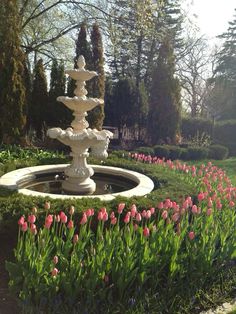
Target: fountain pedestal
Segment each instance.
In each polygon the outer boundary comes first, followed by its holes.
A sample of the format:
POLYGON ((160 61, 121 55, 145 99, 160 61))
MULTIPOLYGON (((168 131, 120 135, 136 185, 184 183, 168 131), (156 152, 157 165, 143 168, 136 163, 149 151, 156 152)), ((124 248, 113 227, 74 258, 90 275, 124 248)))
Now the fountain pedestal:
POLYGON ((96 189, 96 183, 90 178, 94 173, 93 169, 87 163, 87 158, 89 154, 88 150, 91 149, 91 154, 97 157, 103 158, 107 158, 107 150, 110 139, 113 135, 110 131, 104 130, 100 131, 88 128, 88 122, 86 121, 87 111, 91 110, 100 104, 103 104, 103 100, 94 98, 86 98, 87 92, 85 88, 85 81, 89 80, 98 74, 95 72, 85 70, 85 61, 83 56, 79 56, 77 64, 79 69, 69 70, 65 72, 76 81, 75 97, 72 98, 61 96, 56 99, 62 102, 70 109, 74 111, 73 115, 75 117, 68 129, 64 130, 60 128, 55 128, 49 129, 47 133, 49 137, 59 140, 64 144, 71 147, 72 162, 65 170, 65 179, 62 184, 62 187, 65 192, 71 194, 92 194, 96 189))

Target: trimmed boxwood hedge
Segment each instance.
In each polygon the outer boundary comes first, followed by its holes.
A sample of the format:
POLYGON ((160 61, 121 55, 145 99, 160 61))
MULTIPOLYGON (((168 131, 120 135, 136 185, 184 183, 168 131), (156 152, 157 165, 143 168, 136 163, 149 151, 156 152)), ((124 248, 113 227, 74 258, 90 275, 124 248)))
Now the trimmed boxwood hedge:
POLYGON ((211 145, 209 148, 209 150, 208 157, 214 159, 218 160, 222 160, 227 158, 229 153, 229 149, 226 147, 222 145, 218 145, 214 144, 216 145, 211 145))

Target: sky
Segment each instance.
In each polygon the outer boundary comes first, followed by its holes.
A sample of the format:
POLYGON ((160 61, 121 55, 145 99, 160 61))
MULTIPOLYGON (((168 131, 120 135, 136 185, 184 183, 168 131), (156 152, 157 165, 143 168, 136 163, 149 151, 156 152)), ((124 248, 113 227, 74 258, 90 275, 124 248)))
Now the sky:
POLYGON ((236 0, 193 0, 191 1, 193 5, 188 7, 188 10, 193 19, 199 27, 201 33, 212 39, 216 36, 221 34, 227 30, 228 26, 228 22, 233 20, 234 10, 236 7, 236 0))

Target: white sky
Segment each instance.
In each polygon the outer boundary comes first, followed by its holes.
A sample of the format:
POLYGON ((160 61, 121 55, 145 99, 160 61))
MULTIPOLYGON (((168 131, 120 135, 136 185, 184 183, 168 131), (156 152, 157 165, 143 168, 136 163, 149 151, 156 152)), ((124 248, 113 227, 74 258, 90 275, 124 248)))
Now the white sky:
POLYGON ((202 34, 206 34, 208 38, 213 38, 216 36, 221 34, 227 30, 228 26, 228 22, 233 20, 234 10, 236 7, 236 0, 192 0, 193 7, 188 7, 189 12, 193 19, 199 27, 202 34))

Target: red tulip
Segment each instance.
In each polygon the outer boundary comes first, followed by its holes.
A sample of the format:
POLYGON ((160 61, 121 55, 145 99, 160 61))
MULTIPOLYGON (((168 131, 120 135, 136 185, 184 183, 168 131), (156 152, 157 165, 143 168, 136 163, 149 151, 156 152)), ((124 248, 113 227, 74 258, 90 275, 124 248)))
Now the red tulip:
POLYGON ((188 233, 188 236, 190 240, 193 240, 195 237, 195 233, 192 231, 188 233))
POLYGON ((149 237, 150 233, 148 226, 147 228, 146 226, 143 230, 143 234, 145 237, 149 237))

